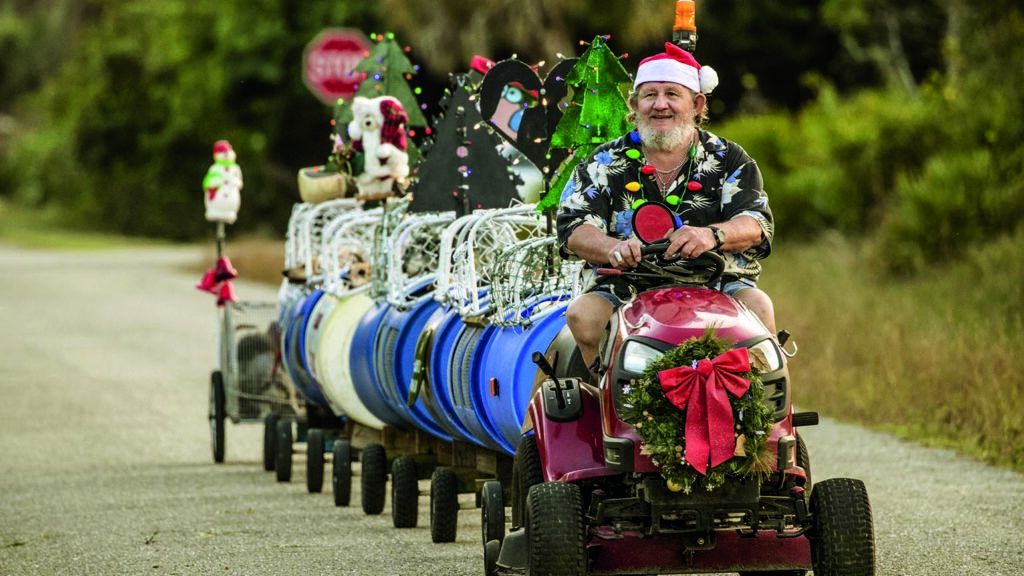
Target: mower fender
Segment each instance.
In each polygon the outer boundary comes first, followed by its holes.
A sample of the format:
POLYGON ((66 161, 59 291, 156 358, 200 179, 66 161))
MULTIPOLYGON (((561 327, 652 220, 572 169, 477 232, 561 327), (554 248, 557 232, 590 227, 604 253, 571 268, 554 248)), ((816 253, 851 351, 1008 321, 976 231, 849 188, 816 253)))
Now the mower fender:
POLYGON ((529 406, 529 413, 534 425, 538 453, 545 481, 571 481, 613 473, 604 465, 601 414, 598 396, 589 386, 577 387, 579 400, 579 416, 571 420, 559 422, 548 417, 541 389, 535 394, 529 406))

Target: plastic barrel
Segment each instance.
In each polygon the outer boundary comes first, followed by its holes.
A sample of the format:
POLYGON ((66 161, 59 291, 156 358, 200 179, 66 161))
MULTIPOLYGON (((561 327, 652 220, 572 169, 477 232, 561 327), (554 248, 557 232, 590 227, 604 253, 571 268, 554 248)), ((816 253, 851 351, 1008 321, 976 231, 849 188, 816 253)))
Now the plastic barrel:
POLYGON ((356 394, 367 409, 378 419, 386 424, 399 427, 406 427, 406 422, 390 405, 384 393, 377 373, 374 344, 383 319, 391 306, 380 304, 372 304, 359 320, 353 334, 348 359, 349 372, 356 394))
POLYGON ((323 292, 310 311, 306 324, 303 349, 303 365, 310 376, 311 381, 318 389, 333 413, 340 415, 347 415, 340 404, 335 401, 326 391, 322 378, 320 356, 322 348, 321 342, 324 331, 327 326, 326 319, 331 316, 337 304, 337 299, 323 292))
POLYGON ((452 350, 447 368, 447 375, 444 380, 444 387, 450 399, 453 414, 463 425, 477 442, 495 450, 506 451, 506 447, 498 440, 498 436, 490 432, 481 421, 480 415, 472 402, 473 357, 479 352, 481 342, 486 330, 484 326, 468 325, 460 321, 450 337, 452 350))
POLYGON ((417 398, 411 407, 407 402, 412 379, 417 341, 432 314, 439 308, 439 304, 429 296, 424 298, 407 310, 402 311, 391 307, 383 318, 375 343, 375 357, 378 374, 384 392, 392 409, 400 414, 410 423, 418 428, 446 441, 451 441, 452 437, 434 420, 424 406, 422 398, 417 398))
POLYGON ((551 343, 566 324, 565 313, 568 302, 545 303, 552 307, 536 319, 527 328, 489 326, 481 337, 481 346, 474 358, 471 399, 484 427, 508 453, 513 453, 521 435, 520 431, 527 409, 538 371, 531 358, 534 352, 544 353, 551 343))
POLYGON ((319 406, 328 407, 327 402, 306 368, 304 360, 305 354, 305 331, 310 312, 322 295, 322 291, 316 290, 295 304, 285 331, 282 352, 284 365, 293 383, 300 394, 309 402, 319 406))
POLYGON ((329 314, 323 321, 318 344, 318 351, 310 355, 316 358, 315 371, 323 393, 332 406, 337 405, 347 417, 365 426, 380 430, 386 423, 377 417, 360 398, 350 371, 350 359, 353 348, 353 342, 360 320, 373 306, 373 300, 360 292, 339 299, 329 294, 323 296, 322 301, 330 300, 334 302, 329 314))
POLYGON ((427 323, 427 330, 433 330, 433 343, 431 349, 428 369, 429 375, 428 384, 421 394, 425 407, 442 428, 456 439, 491 448, 497 448, 497 445, 491 445, 476 437, 470 429, 456 416, 449 381, 449 368, 453 360, 456 339, 459 333, 465 326, 456 310, 447 307, 436 310, 427 323))

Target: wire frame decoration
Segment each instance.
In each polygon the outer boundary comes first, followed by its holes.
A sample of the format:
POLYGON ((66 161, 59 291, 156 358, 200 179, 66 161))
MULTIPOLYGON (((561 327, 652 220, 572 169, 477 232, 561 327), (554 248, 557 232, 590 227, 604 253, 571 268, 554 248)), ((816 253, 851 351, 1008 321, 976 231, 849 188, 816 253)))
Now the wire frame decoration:
POLYGON ((442 232, 455 220, 455 211, 440 213, 410 214, 397 226, 389 239, 387 281, 388 289, 386 299, 388 303, 400 309, 407 309, 426 297, 432 297, 433 282, 438 268, 442 232))
POLYGON ((435 283, 434 299, 442 304, 456 306, 465 299, 468 291, 465 286, 459 284, 453 273, 456 260, 461 261, 465 258, 465 246, 469 232, 477 221, 488 216, 491 211, 487 210, 478 210, 458 218, 443 230, 440 240, 439 263, 435 283))
POLYGON ((370 260, 371 268, 374 272, 371 277, 369 296, 378 302, 382 302, 386 300, 389 288, 387 279, 389 262, 388 251, 390 244, 390 237, 408 213, 409 201, 408 197, 388 199, 382 208, 382 216, 379 224, 373 232, 373 243, 370 260))
POLYGON ((323 288, 327 293, 340 298, 369 289, 372 270, 370 263, 374 232, 381 220, 383 211, 379 207, 366 211, 358 210, 339 215, 324 229, 321 241, 321 260, 324 270, 324 279, 323 288))
POLYGON ((492 324, 500 326, 528 326, 551 305, 570 298, 581 292, 580 274, 584 263, 580 261, 562 259, 559 254, 556 236, 547 235, 528 239, 501 249, 493 258, 490 272, 491 286, 490 294, 492 308, 490 319, 492 324))
POLYGON ((534 205, 521 205, 510 208, 488 211, 470 225, 464 239, 452 255, 452 267, 453 283, 461 288, 458 300, 454 303, 463 317, 486 316, 493 306, 490 293, 493 289, 492 269, 504 251, 511 246, 547 235, 546 223, 542 216, 536 212, 534 205))

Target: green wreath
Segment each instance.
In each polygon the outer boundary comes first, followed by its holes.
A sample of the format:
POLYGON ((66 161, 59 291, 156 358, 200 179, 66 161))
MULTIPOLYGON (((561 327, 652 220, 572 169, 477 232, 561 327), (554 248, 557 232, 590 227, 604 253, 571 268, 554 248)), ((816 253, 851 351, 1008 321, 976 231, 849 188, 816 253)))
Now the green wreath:
POLYGON ((744 478, 763 478, 771 471, 771 457, 766 443, 773 426, 773 412, 764 400, 764 386, 757 368, 741 376, 750 381, 750 388, 739 398, 729 395, 738 447, 735 456, 702 475, 685 461, 685 441, 686 411, 679 409, 668 400, 658 379, 658 372, 682 366, 691 366, 696 361, 715 358, 731 349, 728 342, 715 337, 713 328, 709 328, 702 337, 688 340, 648 365, 640 378, 632 381, 624 389, 624 406, 620 416, 622 420, 634 426, 642 441, 641 453, 650 456, 654 464, 658 466, 670 490, 690 493, 698 486, 710 491, 723 486, 729 476, 744 478))

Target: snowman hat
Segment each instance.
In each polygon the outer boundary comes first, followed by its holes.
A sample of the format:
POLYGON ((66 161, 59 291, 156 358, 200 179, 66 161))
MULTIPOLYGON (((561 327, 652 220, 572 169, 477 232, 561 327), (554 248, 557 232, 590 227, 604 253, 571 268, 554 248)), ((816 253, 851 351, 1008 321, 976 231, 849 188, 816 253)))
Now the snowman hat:
POLYGON ((640 62, 633 86, 634 90, 646 82, 670 82, 679 84, 697 93, 710 94, 718 84, 718 74, 709 66, 701 66, 691 54, 671 42, 665 42, 665 52, 654 55, 644 59, 640 62))
POLYGON ((214 154, 221 154, 232 150, 232 146, 230 144, 227 140, 219 140, 214 143, 213 150, 214 154))

